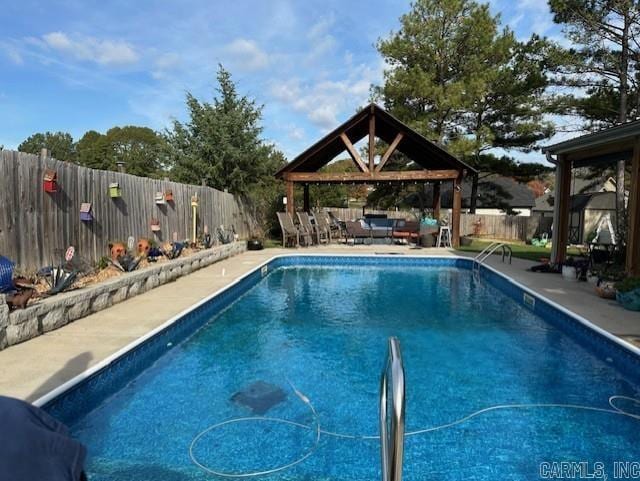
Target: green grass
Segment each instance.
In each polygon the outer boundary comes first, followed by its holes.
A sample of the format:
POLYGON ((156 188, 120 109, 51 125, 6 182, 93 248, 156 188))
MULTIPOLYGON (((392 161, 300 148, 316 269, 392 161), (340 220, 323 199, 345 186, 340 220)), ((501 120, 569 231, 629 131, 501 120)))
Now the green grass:
MULTIPOLYGON (((551 253, 551 247, 538 247, 521 243, 512 242, 507 242, 513 251, 513 257, 539 262, 542 257, 550 258, 551 253)), ((473 240, 472 244, 468 246, 460 246, 458 250, 465 252, 480 252, 489 245, 493 241, 473 240)), ((574 248, 570 248, 567 254, 574 255, 580 255, 580 251, 574 248)))
POLYGON ((263 243, 264 248, 273 248, 282 247, 282 240, 280 239, 264 238, 263 243))

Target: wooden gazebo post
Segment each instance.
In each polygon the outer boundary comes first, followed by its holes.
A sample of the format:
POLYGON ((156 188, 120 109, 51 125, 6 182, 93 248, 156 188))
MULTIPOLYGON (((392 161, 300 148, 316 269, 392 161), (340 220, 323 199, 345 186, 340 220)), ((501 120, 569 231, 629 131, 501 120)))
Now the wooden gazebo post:
POLYGON ((441 195, 440 182, 435 182, 433 185, 433 219, 440 219, 441 202, 441 195))
POLYGON ((626 263, 625 267, 628 274, 634 276, 640 276, 640 138, 636 138, 633 149, 631 176, 630 193, 628 207, 628 235, 627 242, 626 263))
POLYGON ((554 200, 554 214, 552 238, 552 262, 557 264, 565 262, 568 241, 569 227, 570 205, 571 173, 572 163, 564 155, 558 156, 558 163, 556 169, 556 196, 554 200))
POLYGON ((295 214, 294 197, 294 181, 286 181, 286 194, 287 204, 286 209, 289 214, 293 216, 295 214))
POLYGON ((461 202, 462 198, 461 191, 461 185, 462 171, 457 178, 453 180, 453 196, 451 226, 451 233, 452 237, 451 241, 454 248, 458 248, 460 244, 460 230, 461 208, 461 202))

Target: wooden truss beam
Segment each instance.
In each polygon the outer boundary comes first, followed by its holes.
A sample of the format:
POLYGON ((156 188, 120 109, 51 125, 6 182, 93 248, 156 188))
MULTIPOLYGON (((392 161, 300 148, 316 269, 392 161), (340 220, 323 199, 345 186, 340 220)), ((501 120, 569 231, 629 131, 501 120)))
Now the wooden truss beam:
POLYGON ((348 151, 351 157, 356 164, 357 167, 363 172, 368 173, 369 171, 368 167, 362 160, 359 154, 351 142, 347 135, 343 131, 340 136, 348 151))
POLYGON ((395 151, 404 136, 405 135, 401 132, 396 135, 396 136, 384 154, 380 162, 376 168, 376 172, 380 172, 391 156, 395 151))
POLYGON ((289 172, 283 174, 285 180, 291 182, 316 183, 361 183, 394 182, 430 181, 453 180, 459 178, 460 172, 456 170, 418 170, 414 171, 365 172, 328 173, 324 172, 289 172))
POLYGON ((369 171, 373 172, 375 167, 374 163, 375 155, 375 116, 371 114, 369 121, 369 147, 368 151, 369 171))

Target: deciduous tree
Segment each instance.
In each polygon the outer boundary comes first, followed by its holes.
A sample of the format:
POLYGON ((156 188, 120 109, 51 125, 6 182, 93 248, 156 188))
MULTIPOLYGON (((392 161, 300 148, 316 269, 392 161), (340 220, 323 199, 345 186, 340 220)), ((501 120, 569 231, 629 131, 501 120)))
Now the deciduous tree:
POLYGON ((75 159, 75 145, 72 136, 68 133, 59 131, 54 133, 51 132, 39 133, 34 134, 29 137, 18 146, 18 151, 34 154, 39 154, 43 148, 47 149, 50 156, 58 160, 73 162, 75 159))

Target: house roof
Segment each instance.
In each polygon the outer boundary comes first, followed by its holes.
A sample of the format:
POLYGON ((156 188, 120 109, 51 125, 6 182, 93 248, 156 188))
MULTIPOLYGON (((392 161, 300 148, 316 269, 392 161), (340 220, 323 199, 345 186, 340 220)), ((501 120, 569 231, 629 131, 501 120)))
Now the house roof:
MULTIPOLYGON (((583 194, 606 193, 611 192, 609 183, 615 184, 615 180, 609 177, 602 179, 587 179, 583 177, 573 176, 571 183, 571 189, 572 199, 571 210, 581 210, 578 206, 578 200, 573 200, 574 197, 583 194)), ((554 212, 552 201, 554 195, 553 190, 536 199, 533 210, 540 212, 554 212)))
POLYGON ((543 153, 560 156, 556 159, 547 158, 555 163, 561 162, 564 158, 573 162, 576 167, 620 160, 629 160, 632 154, 633 146, 640 133, 640 120, 630 121, 616 126, 547 146, 542 148, 543 153))
POLYGON ((276 177, 282 178, 285 173, 296 172, 315 172, 334 159, 337 155, 346 150, 346 146, 341 136, 345 133, 352 145, 369 135, 370 121, 374 117, 376 137, 391 145, 398 134, 402 132, 403 136, 396 149, 403 153, 421 167, 425 169, 435 170, 444 169, 466 170, 470 173, 476 173, 475 169, 455 157, 442 147, 426 138, 375 104, 371 103, 304 151, 276 173, 276 177))
MULTIPOLYGON (((519 183, 513 179, 495 174, 491 174, 483 178, 480 178, 478 186, 478 193, 477 208, 495 208, 500 209, 507 207, 514 209, 517 208, 533 208, 535 204, 535 199, 533 193, 526 184, 519 183)), ((449 181, 441 184, 441 200, 443 207, 451 206, 452 202, 452 185, 449 181)), ((472 185, 472 179, 464 179, 462 183, 462 206, 468 208, 470 204, 472 185)), ((431 202, 432 196, 432 189, 428 187, 427 194, 427 203, 431 202)))
MULTIPOLYGON (((578 193, 570 196, 570 211, 573 212, 581 211, 585 209, 606 210, 615 210, 615 192, 603 191, 605 192, 598 192, 578 193)), ((536 204, 532 211, 537 212, 553 212, 554 208, 551 202, 554 200, 553 193, 548 193, 536 199, 536 204)))

